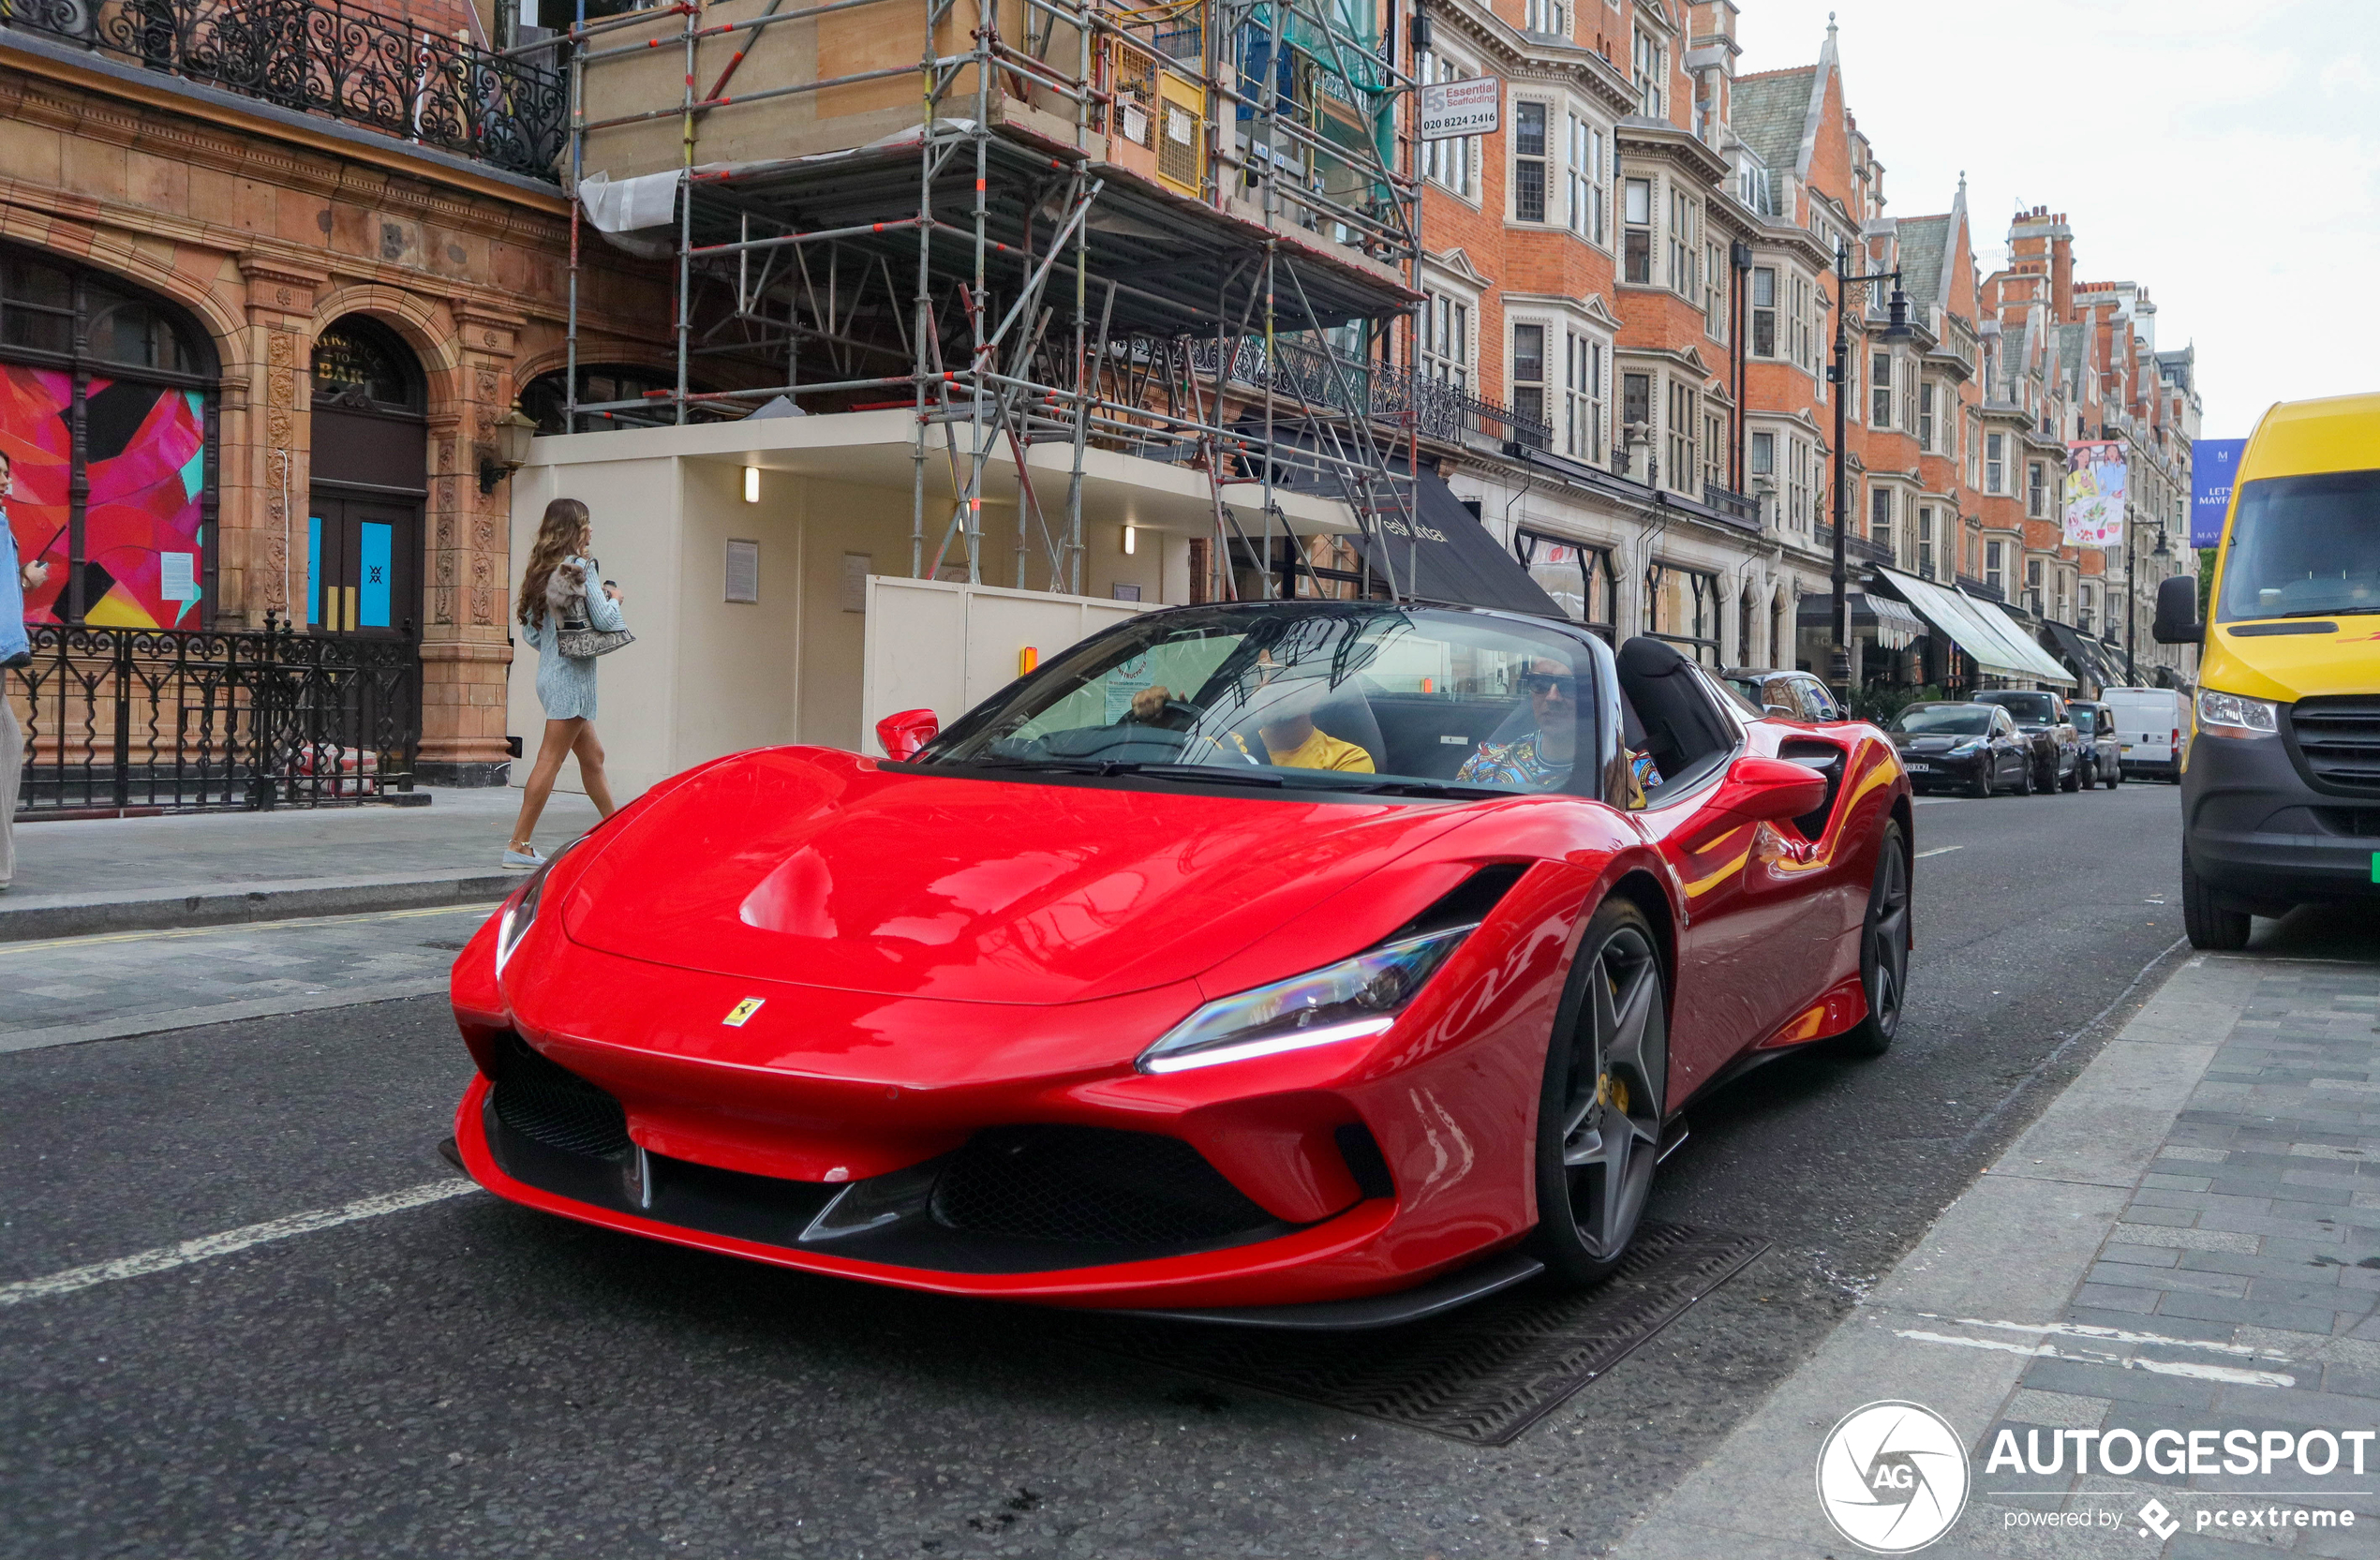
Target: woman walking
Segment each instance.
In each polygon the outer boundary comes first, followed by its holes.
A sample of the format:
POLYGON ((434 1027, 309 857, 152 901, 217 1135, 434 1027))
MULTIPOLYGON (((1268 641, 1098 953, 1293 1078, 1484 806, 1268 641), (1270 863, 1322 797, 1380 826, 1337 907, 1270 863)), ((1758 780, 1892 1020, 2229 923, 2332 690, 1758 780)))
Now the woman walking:
POLYGON ((546 506, 522 581, 515 613, 527 643, 540 651, 536 689, 546 718, 541 746, 525 784, 519 818, 502 859, 505 869, 530 869, 543 863, 531 839, 566 754, 577 754, 584 792, 606 819, 616 810, 603 770, 603 751, 592 723, 597 710, 597 658, 564 656, 558 643, 561 629, 583 625, 605 632, 624 630, 617 588, 601 581, 600 567, 589 556, 591 530, 588 507, 574 498, 556 498, 546 506))

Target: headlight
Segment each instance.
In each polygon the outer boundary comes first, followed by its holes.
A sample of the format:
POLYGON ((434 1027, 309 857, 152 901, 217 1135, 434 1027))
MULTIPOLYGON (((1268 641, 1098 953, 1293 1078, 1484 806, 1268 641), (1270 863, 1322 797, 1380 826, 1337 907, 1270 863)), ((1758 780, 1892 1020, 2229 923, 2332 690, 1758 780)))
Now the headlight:
POLYGON ((1136 1064, 1142 1073, 1164 1074, 1374 1035, 1388 1029, 1430 976, 1476 928, 1476 922, 1386 944, 1309 973, 1208 1003, 1145 1050, 1136 1064))
POLYGON ((2278 706, 2272 702, 2203 689, 2197 695, 2197 715, 2200 725, 2228 727, 2256 735, 2274 734, 2278 728, 2278 706))
POLYGON ((1984 738, 1972 738, 1956 745, 1949 750, 1947 756, 1956 757, 1971 756, 1983 750, 1986 744, 1984 738))
POLYGON ((546 878, 556 864, 581 841, 574 839, 556 851, 535 869, 513 899, 506 903, 501 913, 495 952, 495 970, 500 975, 514 949, 535 920, 546 878))

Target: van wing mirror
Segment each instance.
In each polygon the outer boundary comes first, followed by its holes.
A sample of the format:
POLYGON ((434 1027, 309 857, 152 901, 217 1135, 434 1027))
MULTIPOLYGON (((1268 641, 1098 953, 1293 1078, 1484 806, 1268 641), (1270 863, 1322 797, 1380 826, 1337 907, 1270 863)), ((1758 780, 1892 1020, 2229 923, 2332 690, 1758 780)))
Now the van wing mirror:
POLYGON ((2199 644, 2205 639, 2206 628, 2199 613, 2198 582, 2194 575, 2179 575, 2161 582, 2156 599, 2151 636, 2161 644, 2199 644))
POLYGON ((909 759, 938 735, 938 716, 930 708, 915 708, 885 716, 875 724, 876 735, 887 757, 897 761, 909 759))

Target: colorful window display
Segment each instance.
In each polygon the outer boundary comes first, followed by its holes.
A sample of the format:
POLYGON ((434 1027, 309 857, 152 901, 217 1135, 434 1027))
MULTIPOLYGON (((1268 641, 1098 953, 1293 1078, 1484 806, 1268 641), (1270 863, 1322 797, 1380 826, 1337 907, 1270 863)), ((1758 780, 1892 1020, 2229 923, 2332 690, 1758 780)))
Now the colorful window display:
POLYGON ((93 273, 0 249, 0 445, 10 456, 14 480, 9 519, 22 556, 51 563, 50 580, 26 597, 28 622, 80 622, 111 627, 188 629, 202 627, 209 614, 214 511, 213 390, 201 338, 165 309, 93 273), (76 506, 78 424, 81 429, 82 501, 76 506))

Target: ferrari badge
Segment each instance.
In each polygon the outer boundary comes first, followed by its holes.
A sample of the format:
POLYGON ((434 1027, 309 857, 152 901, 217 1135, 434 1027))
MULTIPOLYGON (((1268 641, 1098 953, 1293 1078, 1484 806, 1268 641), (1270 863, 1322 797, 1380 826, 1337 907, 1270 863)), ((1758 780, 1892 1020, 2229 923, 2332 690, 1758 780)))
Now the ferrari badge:
POLYGON ((721 1022, 727 1027, 742 1027, 764 1004, 766 999, 754 998, 745 998, 737 1003, 721 1022))

